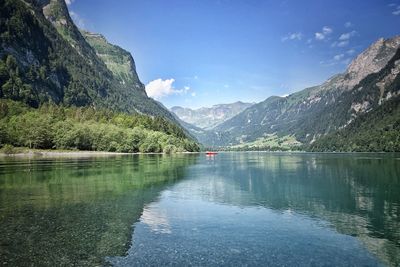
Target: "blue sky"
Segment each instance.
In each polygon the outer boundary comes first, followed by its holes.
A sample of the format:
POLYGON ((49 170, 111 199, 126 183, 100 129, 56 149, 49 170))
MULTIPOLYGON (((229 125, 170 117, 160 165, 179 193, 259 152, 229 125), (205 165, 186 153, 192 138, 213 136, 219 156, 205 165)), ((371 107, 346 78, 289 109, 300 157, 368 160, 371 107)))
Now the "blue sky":
POLYGON ((136 62, 137 71, 142 82, 147 85, 148 93, 168 107, 176 105, 194 108, 238 101, 259 102, 272 95, 285 95, 322 82, 334 74, 344 71, 351 59, 381 37, 387 38, 399 34, 400 18, 400 1, 368 0, 343 1, 313 0, 304 1, 292 0, 184 0, 180 1, 168 0, 124 0, 112 1, 90 0, 67 0, 71 15, 79 26, 90 31, 101 33, 111 42, 131 52, 136 62))

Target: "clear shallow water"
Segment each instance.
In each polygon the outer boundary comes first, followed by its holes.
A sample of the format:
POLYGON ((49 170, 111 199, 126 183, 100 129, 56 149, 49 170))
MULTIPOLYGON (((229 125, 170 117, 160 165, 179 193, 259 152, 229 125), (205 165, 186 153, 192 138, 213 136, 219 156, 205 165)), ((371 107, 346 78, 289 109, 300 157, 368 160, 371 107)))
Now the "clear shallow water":
POLYGON ((0 238, 0 262, 12 265, 63 265, 87 265, 110 264, 116 266, 168 265, 249 266, 396 266, 400 265, 400 161, 398 155, 362 154, 221 153, 215 157, 200 155, 156 156, 125 156, 104 158, 0 161, 0 231, 6 234, 0 238))

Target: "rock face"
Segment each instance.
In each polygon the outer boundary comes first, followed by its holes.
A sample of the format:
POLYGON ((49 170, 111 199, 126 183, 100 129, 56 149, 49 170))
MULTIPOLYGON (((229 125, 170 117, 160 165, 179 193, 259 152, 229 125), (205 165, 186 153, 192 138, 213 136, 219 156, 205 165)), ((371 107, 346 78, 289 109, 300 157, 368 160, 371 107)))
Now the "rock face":
POLYGON ((186 122, 203 129, 211 129, 216 126, 231 118, 244 110, 255 103, 244 103, 239 101, 231 104, 221 104, 215 105, 211 107, 204 107, 197 109, 184 108, 176 106, 171 108, 171 111, 177 115, 180 119, 186 122))
POLYGON ((119 81, 123 85, 129 85, 136 90, 145 96, 147 96, 145 91, 144 86, 139 79, 136 70, 135 62, 131 54, 125 50, 118 46, 113 44, 109 43, 103 35, 82 30, 81 32, 86 40, 91 46, 95 51, 98 57, 100 57, 107 67, 114 75, 119 81))
POLYGON ((58 32, 72 47, 76 49, 77 52, 88 60, 93 64, 92 60, 97 62, 94 63, 101 64, 101 63, 95 55, 93 48, 88 44, 80 33, 79 30, 71 18, 66 4, 64 0, 49 0, 47 1, 40 1, 41 3, 43 14, 50 23, 56 28, 58 32))
POLYGON ((382 38, 380 39, 359 55, 352 61, 345 73, 345 77, 342 82, 342 86, 348 89, 352 89, 356 85, 369 74, 376 73, 386 66, 389 60, 393 57, 400 46, 400 36, 399 36, 385 40, 382 38))
POLYGON ((210 131, 202 134, 197 138, 207 146, 227 146, 250 142, 271 134, 275 134, 279 136, 291 135, 304 144, 312 143, 319 138, 328 134, 344 128, 351 123, 359 116, 374 109, 385 101, 397 95, 400 88, 391 88, 392 84, 399 78, 399 61, 392 61, 399 51, 400 43, 400 36, 385 40, 381 38, 353 60, 345 72, 334 76, 322 84, 317 86, 311 87, 285 97, 272 97, 250 107, 228 120, 218 125, 210 131), (371 80, 375 81, 371 85, 371 80))

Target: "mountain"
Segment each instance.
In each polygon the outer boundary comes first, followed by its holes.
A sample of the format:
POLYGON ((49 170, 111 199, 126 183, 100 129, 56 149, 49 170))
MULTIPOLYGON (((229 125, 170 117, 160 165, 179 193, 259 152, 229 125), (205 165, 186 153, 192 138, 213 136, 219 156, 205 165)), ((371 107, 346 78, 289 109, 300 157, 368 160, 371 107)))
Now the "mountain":
POLYGON ((280 138, 293 137, 296 145, 313 143, 320 138, 345 128, 356 121, 363 114, 368 113, 387 103, 392 97, 396 102, 399 88, 393 85, 398 79, 398 63, 396 59, 400 45, 400 36, 387 39, 380 39, 353 60, 345 72, 334 76, 322 84, 317 86, 311 87, 285 97, 273 96, 260 103, 254 105, 228 120, 215 127, 212 131, 202 135, 199 140, 207 146, 233 146, 249 144, 256 142, 261 143, 265 139, 269 139, 273 136, 280 138))
POLYGON ((0 81, 2 85, 0 92, 0 97, 24 102, 33 107, 37 107, 43 103, 50 102, 71 106, 90 106, 124 112, 147 114, 153 116, 161 116, 175 122, 175 118, 170 112, 146 95, 144 87, 137 75, 134 61, 130 53, 117 46, 108 43, 104 37, 100 35, 79 30, 73 22, 70 16, 64 0, 6 0, 0 2, 1 7, 0 36, 1 45, 0 50, 0 81))
POLYGON ((160 103, 148 97, 136 71, 135 63, 131 54, 125 50, 108 42, 102 35, 81 30, 73 23, 64 0, 0 0, 0 147, 6 144, 36 148, 60 148, 135 152, 133 151, 152 152, 194 151, 199 149, 192 137, 181 126, 173 114, 160 103), (57 111, 57 114, 46 114, 46 110, 57 111), (104 140, 104 145, 98 145, 100 139, 104 140), (62 127, 61 133, 57 127, 62 127), (102 132, 101 136, 94 137, 102 132))
POLYGON ((183 121, 190 124, 203 129, 211 129, 216 126, 222 123, 236 115, 255 103, 244 103, 239 101, 234 103, 228 104, 221 104, 215 105, 211 107, 204 107, 197 109, 193 109, 176 106, 169 109, 174 113, 183 121))
MULTIPOLYGON (((400 49, 390 61, 380 72, 369 75, 367 79, 365 79, 356 87, 356 91, 344 93, 341 97, 345 107, 350 107, 352 111, 352 116, 347 124, 339 130, 324 136, 318 139, 310 145, 309 150, 314 151, 380 151, 393 152, 400 151, 400 49)), ((332 112, 345 112, 340 110, 333 110, 332 112)))
POLYGON ((139 93, 146 96, 146 93, 143 85, 140 81, 136 71, 136 68, 134 60, 131 54, 117 45, 110 44, 103 35, 86 31, 81 29, 82 34, 85 39, 95 51, 97 56, 105 63, 107 67, 113 74, 118 81, 123 85, 128 84, 139 93))

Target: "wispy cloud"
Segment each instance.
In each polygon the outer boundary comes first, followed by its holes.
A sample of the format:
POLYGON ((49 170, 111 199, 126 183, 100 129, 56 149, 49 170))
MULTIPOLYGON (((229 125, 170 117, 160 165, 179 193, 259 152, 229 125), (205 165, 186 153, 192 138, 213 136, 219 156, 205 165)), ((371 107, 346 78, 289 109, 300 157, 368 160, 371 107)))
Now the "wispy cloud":
POLYGON ((355 36, 357 32, 356 31, 352 31, 350 32, 341 34, 339 38, 340 41, 348 40, 352 37, 355 36))
POLYGON ((326 39, 328 35, 329 36, 333 31, 332 28, 328 27, 329 26, 325 26, 323 27, 321 32, 316 32, 315 35, 315 39, 317 40, 321 40, 319 41, 326 39))
POLYGON ((345 46, 349 45, 349 40, 346 40, 342 41, 336 41, 331 44, 331 47, 347 47, 345 46))
POLYGON ((337 61, 343 59, 344 58, 344 54, 337 54, 339 55, 335 55, 333 59, 337 61))
POLYGON ((357 34, 357 32, 353 30, 353 31, 341 34, 338 39, 338 40, 333 42, 331 45, 331 47, 344 47, 348 46, 351 38, 357 34))
POLYGON ((290 40, 302 40, 303 36, 304 35, 300 32, 295 32, 297 33, 290 33, 281 38, 281 41, 284 42, 290 40))
POLYGON ((345 28, 349 28, 353 27, 353 24, 349 21, 345 23, 344 26, 345 28))
POLYGON ((393 3, 392 3, 388 5, 392 10, 392 14, 396 16, 399 15, 400 15, 400 5, 393 3))
POLYGON ((70 9, 69 13, 71 17, 75 23, 79 28, 84 28, 85 24, 85 23, 84 19, 80 17, 77 13, 71 10, 70 9))
POLYGON ((350 49, 346 51, 346 54, 351 55, 352 55, 356 52, 355 49, 350 49))
POLYGON ((324 34, 317 32, 315 33, 315 37, 317 40, 321 40, 325 39, 325 38, 324 34))
POLYGON ((332 28, 331 28, 327 26, 326 26, 324 27, 323 28, 323 32, 325 35, 329 34, 333 32, 332 28))
POLYGON ((340 47, 344 47, 348 45, 349 43, 349 41, 347 40, 343 41, 338 42, 337 46, 340 47))
POLYGON ((75 0, 65 0, 65 2, 67 5, 71 5, 75 0))
POLYGON ((174 81, 176 80, 172 78, 170 79, 163 80, 159 78, 148 83, 145 87, 146 92, 148 96, 158 100, 166 96, 174 94, 186 94, 190 89, 189 85, 184 87, 185 88, 179 89, 175 89, 173 85, 174 81))

